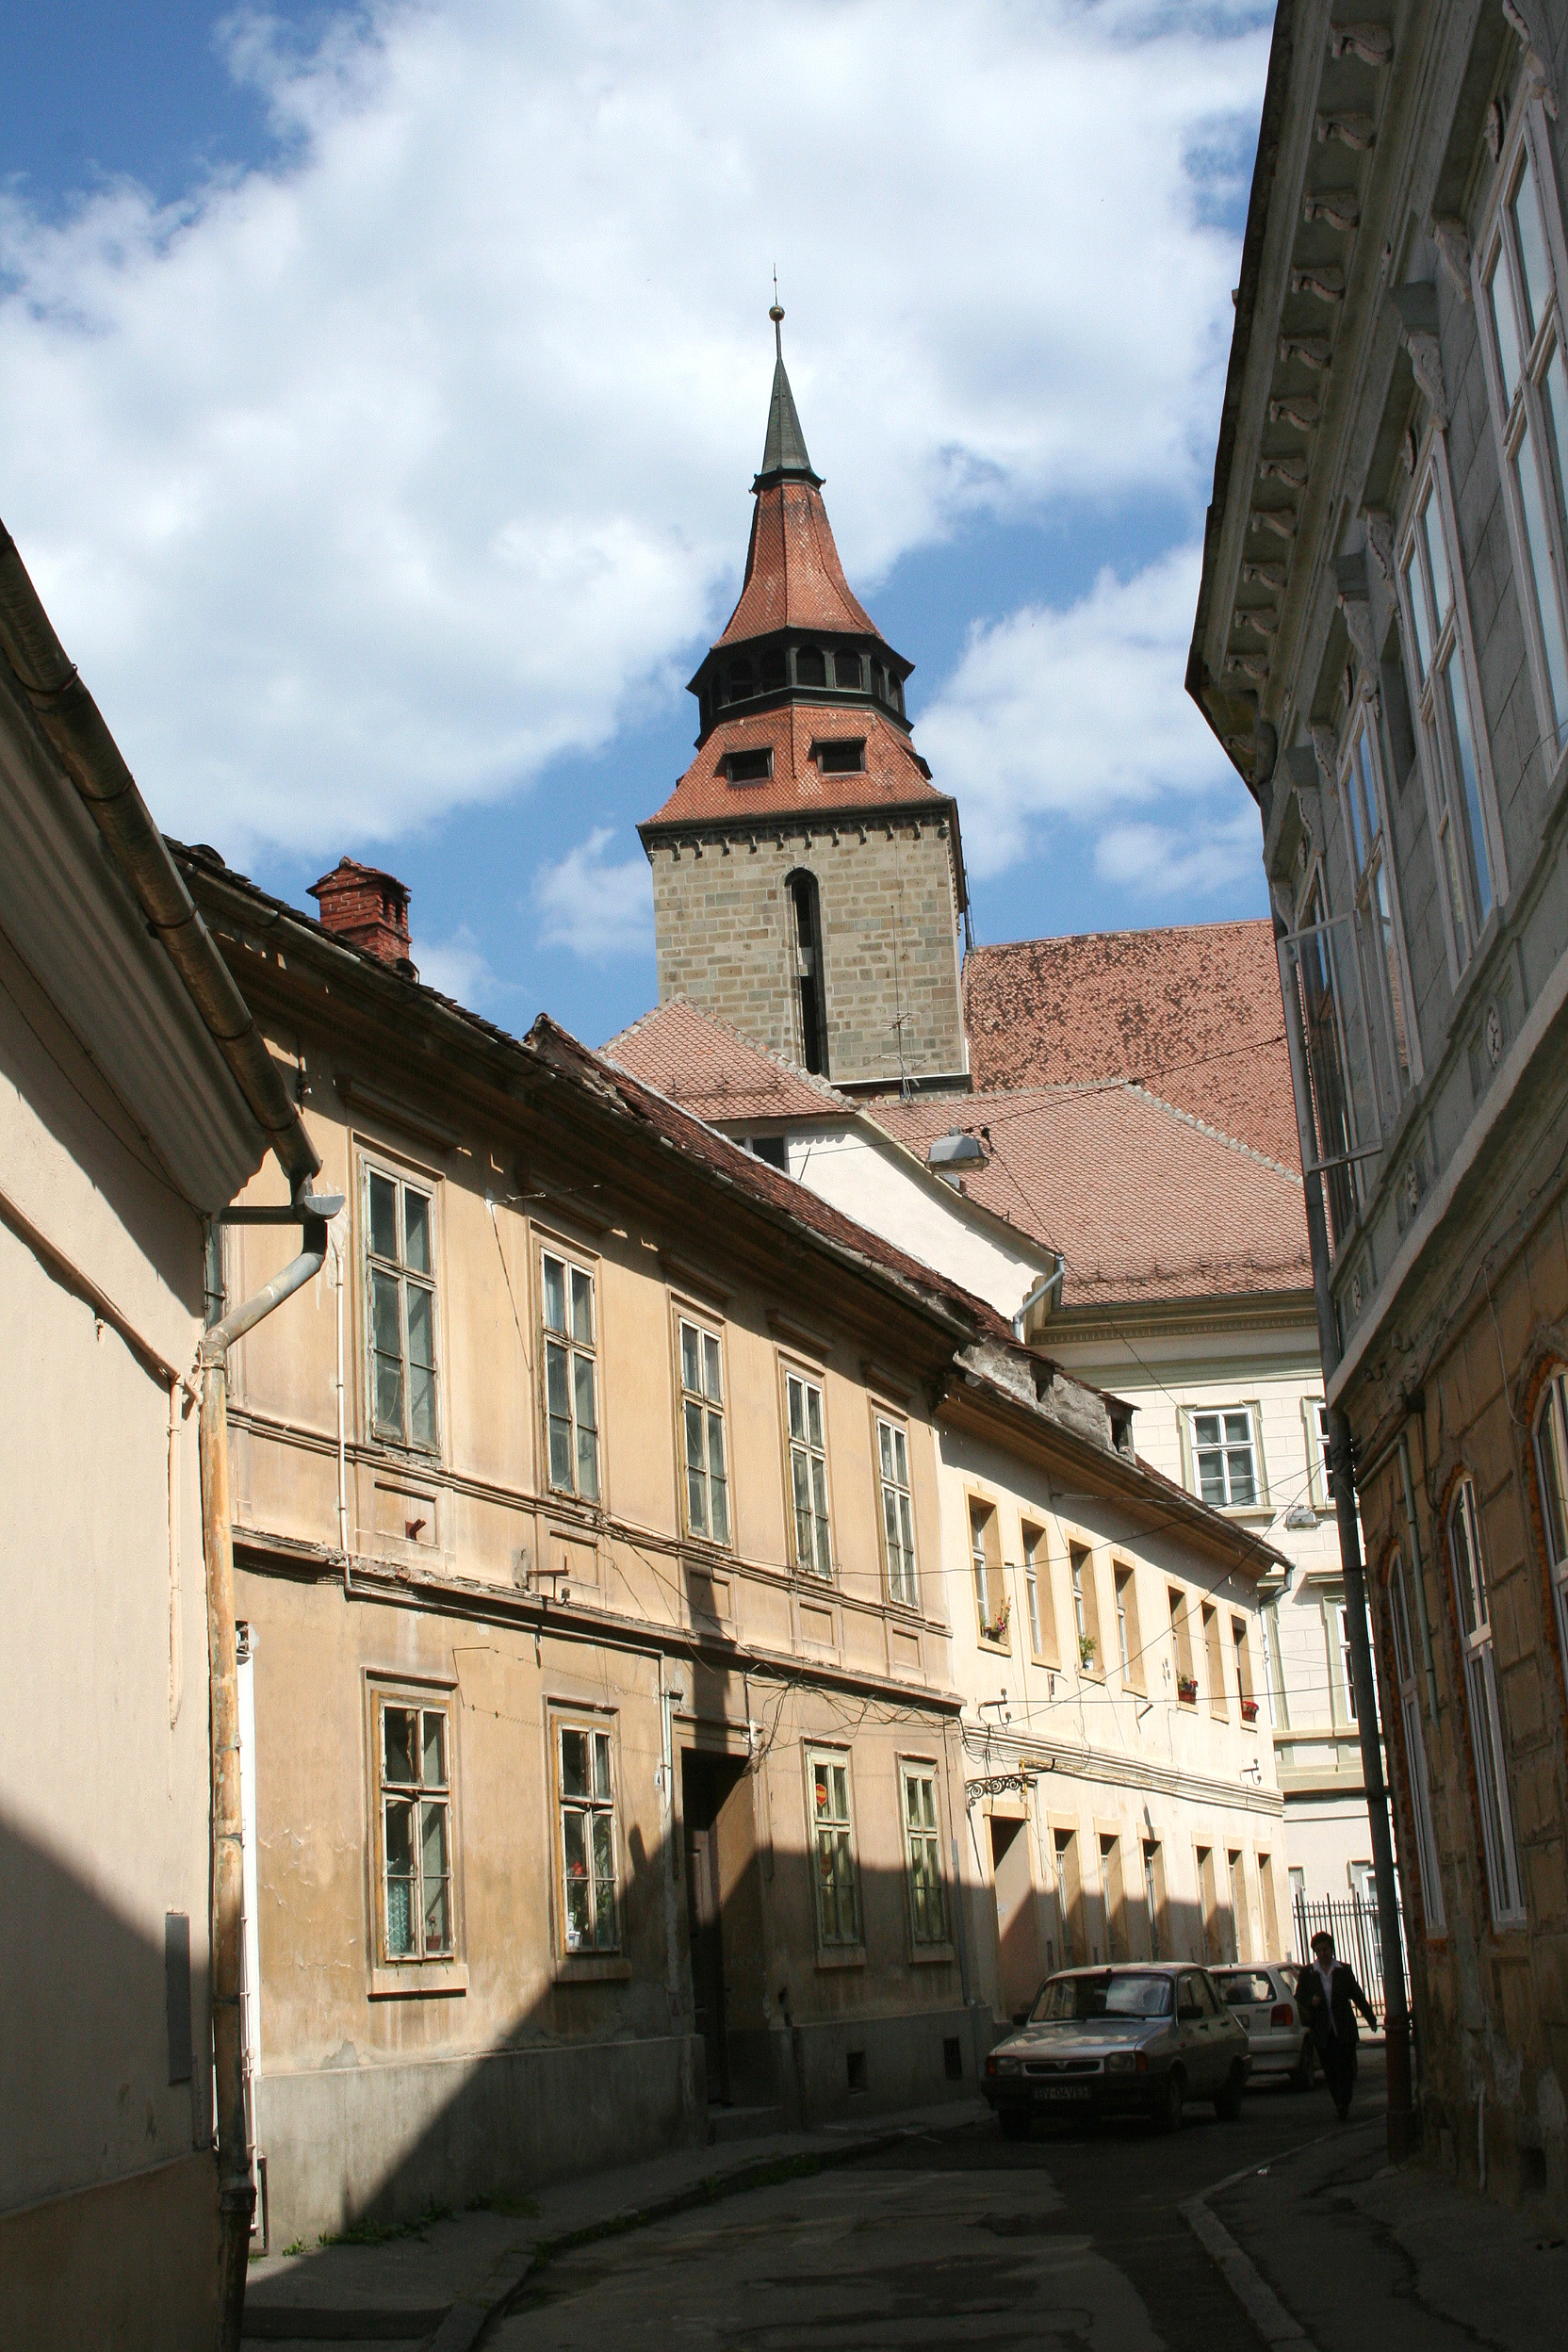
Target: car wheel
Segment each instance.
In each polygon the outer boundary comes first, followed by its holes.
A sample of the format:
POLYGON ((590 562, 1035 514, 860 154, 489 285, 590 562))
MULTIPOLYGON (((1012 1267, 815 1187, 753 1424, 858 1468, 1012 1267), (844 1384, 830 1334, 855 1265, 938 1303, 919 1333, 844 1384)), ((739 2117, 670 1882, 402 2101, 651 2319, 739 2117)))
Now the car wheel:
POLYGON ((1214 2099, 1216 2115, 1224 2121, 1233 2121, 1239 2115, 1245 2082, 1245 2077, 1239 2065, 1233 2066, 1225 2084, 1214 2099))
POLYGON ((1184 2084, 1180 2070, 1173 2068, 1167 2077, 1160 2101, 1153 2114, 1157 2129, 1166 2132, 1175 2132, 1181 2129, 1184 2093, 1184 2084))
POLYGON ((1299 2060, 1288 2078, 1291 2089, 1297 2092, 1305 2092, 1313 2087, 1315 2075, 1315 2055, 1314 2044, 1310 2036, 1305 2036, 1299 2060))
POLYGON ((1004 2140, 1015 2142, 1026 2140, 1029 2135, 1032 2118, 1026 2111, 1005 2110, 1000 2112, 999 2117, 1002 2134, 1004 2140))

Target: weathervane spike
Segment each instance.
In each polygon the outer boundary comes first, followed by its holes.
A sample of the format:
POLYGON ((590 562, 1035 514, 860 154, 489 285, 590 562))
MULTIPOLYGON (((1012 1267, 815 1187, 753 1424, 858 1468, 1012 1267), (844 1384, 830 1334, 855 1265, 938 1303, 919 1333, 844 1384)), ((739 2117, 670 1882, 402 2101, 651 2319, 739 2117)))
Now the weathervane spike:
POLYGON ((778 302, 776 264, 773 270, 774 302, 768 314, 776 328, 776 351, 781 363, 781 324, 785 314, 778 302))

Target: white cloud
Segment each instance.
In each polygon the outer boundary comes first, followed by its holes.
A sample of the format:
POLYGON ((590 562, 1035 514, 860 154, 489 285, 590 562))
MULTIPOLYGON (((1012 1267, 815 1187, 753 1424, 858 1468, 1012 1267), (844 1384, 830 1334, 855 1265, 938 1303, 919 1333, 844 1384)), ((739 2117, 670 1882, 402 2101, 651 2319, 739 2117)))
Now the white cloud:
POLYGON ((652 879, 646 858, 640 849, 624 862, 606 863, 605 853, 615 833, 612 827, 597 826, 560 862, 537 869, 532 896, 541 920, 540 946, 561 946, 584 958, 599 963, 621 956, 649 954, 653 943, 652 879))
POLYGON ((422 981, 465 1006, 478 1010, 513 985, 500 982, 491 969, 479 939, 467 924, 463 923, 445 940, 428 939, 416 934, 413 942, 414 956, 422 981))
POLYGON ((861 582, 973 508, 1012 515, 1056 497, 1202 496, 1230 334, 1233 238, 1210 225, 1214 196, 1245 172, 1266 52, 1266 9, 1070 0, 759 0, 744 9, 711 0, 369 0, 303 58, 277 48, 262 16, 241 19, 233 59, 264 91, 281 144, 275 168, 228 175, 166 210, 122 184, 52 223, 0 197, 0 509, 162 820, 247 858, 259 843, 330 855, 349 837, 370 848, 449 807, 517 789, 558 751, 602 746, 633 693, 676 690, 678 660, 712 623, 739 560, 766 406, 769 266, 779 262, 792 377, 851 575, 861 582))
POLYGON ((1107 567, 1086 597, 1067 608, 1031 607, 972 631, 957 668, 918 723, 921 744, 940 780, 961 802, 967 863, 982 878, 1015 863, 1062 820, 1094 830, 1108 825, 1097 862, 1106 879, 1131 880, 1140 872, 1124 812, 1180 797, 1196 808, 1213 792, 1238 790, 1233 773, 1183 687, 1199 575, 1200 550, 1178 548, 1122 581, 1107 567))
POLYGON ((1240 805, 1228 814, 1204 809, 1201 823, 1182 827, 1148 823, 1111 825, 1095 843, 1095 865, 1102 878, 1147 901, 1189 901, 1233 891, 1240 882, 1256 882, 1261 851, 1258 811, 1237 778, 1231 778, 1232 794, 1240 805))

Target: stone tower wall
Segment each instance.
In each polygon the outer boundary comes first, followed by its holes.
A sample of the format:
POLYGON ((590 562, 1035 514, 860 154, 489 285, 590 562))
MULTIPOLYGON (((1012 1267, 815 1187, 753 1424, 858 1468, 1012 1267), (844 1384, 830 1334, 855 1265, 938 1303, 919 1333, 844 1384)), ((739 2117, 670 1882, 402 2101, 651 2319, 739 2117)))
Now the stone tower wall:
POLYGON ((959 943, 951 840, 945 821, 868 818, 806 836, 798 822, 754 834, 656 841, 651 849, 660 1003, 683 994, 757 1044, 801 1064, 804 1058, 789 875, 804 867, 817 877, 823 935, 830 1079, 899 1081, 898 1022, 903 1014, 904 1069, 916 1077, 956 1076, 966 1069, 961 1008, 959 943))

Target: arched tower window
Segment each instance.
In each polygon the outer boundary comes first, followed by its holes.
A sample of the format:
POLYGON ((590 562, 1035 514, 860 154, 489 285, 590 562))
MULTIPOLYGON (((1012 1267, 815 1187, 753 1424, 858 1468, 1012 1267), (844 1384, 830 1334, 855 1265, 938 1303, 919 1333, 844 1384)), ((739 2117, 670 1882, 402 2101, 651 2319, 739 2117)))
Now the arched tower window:
POLYGON ((803 687, 824 687, 826 682, 825 655, 820 647, 801 646, 795 654, 795 672, 797 684, 803 687))
POLYGON ((730 668, 728 681, 730 701, 737 701, 748 698, 754 693, 752 663, 743 660, 733 663, 730 668))
POLYGON ((819 886, 815 875, 806 870, 796 870, 788 876, 786 886, 792 914, 794 960, 800 1011, 803 1060, 808 1073, 828 1076, 825 982, 823 956, 819 886))
POLYGON ((858 652, 841 648, 834 655, 836 685, 841 690, 860 691, 861 683, 861 655, 858 652))
POLYGON ((761 684, 764 691, 783 687, 787 681, 785 656, 782 648, 775 646, 764 649, 760 657, 760 668, 761 684))

